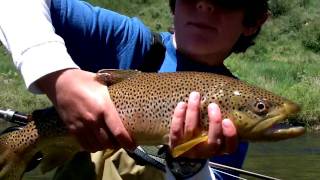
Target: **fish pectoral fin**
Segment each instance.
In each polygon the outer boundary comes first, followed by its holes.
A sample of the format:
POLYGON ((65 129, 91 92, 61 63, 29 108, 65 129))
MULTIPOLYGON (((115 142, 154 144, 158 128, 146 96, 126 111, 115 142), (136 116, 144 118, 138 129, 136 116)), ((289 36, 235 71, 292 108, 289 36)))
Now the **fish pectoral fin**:
POLYGON ((40 169, 42 173, 45 173, 59 166, 60 166, 70 159, 75 155, 76 151, 61 151, 61 150, 59 147, 58 149, 52 148, 47 153, 43 153, 43 156, 40 165, 40 169))
POLYGON ((101 69, 103 70, 99 70, 96 75, 96 80, 99 82, 108 86, 115 84, 134 76, 135 75, 141 73, 141 71, 135 70, 129 70, 111 69, 101 69))
POLYGON ((207 135, 203 135, 198 137, 197 137, 188 141, 173 148, 173 150, 171 152, 172 156, 175 158, 181 155, 191 149, 195 146, 199 144, 208 140, 208 136, 207 135))

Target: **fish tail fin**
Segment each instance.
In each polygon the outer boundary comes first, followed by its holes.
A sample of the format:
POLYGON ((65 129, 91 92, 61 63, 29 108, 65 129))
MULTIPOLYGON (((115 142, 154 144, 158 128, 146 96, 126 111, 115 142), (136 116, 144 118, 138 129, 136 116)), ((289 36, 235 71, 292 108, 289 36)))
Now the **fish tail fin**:
POLYGON ((186 152, 195 146, 203 142, 206 142, 208 140, 208 136, 207 135, 204 135, 197 137, 188 141, 173 148, 173 151, 172 149, 171 153, 174 158, 179 156, 186 152))

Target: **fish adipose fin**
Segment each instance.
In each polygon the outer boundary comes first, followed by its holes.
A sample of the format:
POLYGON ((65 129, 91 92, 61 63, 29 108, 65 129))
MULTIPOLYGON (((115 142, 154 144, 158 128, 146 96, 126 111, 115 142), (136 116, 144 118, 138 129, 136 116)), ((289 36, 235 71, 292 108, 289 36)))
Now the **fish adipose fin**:
POLYGON ((111 69, 101 69, 103 70, 99 70, 96 75, 96 80, 99 82, 108 86, 121 82, 121 81, 129 79, 137 74, 141 73, 141 71, 135 70, 129 70, 111 69))
POLYGON ((197 137, 188 141, 173 148, 173 150, 171 152, 172 156, 175 158, 181 155, 191 149, 195 146, 203 142, 204 142, 208 141, 208 137, 207 135, 204 135, 197 137))

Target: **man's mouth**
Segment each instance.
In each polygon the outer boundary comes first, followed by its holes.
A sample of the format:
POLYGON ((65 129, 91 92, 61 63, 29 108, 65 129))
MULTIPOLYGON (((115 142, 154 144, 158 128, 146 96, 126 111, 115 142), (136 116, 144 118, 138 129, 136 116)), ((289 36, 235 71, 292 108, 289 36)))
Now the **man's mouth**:
POLYGON ((197 22, 188 22, 187 25, 190 26, 195 27, 200 29, 215 30, 216 32, 217 29, 216 28, 205 23, 197 22))

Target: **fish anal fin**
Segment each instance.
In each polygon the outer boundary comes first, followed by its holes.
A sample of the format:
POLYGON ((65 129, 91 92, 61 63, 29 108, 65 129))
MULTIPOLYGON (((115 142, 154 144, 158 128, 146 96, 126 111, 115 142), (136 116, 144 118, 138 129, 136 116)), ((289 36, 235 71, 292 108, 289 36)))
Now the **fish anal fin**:
POLYGON ((122 81, 130 78, 137 74, 141 73, 141 71, 135 70, 129 70, 111 69, 101 69, 103 70, 99 70, 96 75, 96 80, 99 82, 108 86, 115 84, 122 81))
POLYGON ((103 159, 106 159, 110 157, 121 148, 117 148, 115 149, 108 149, 104 150, 103 155, 103 159))
POLYGON ((206 142, 208 140, 208 136, 207 135, 204 135, 197 137, 188 141, 173 148, 173 151, 172 149, 171 153, 174 158, 179 156, 193 148, 195 146, 203 142, 206 142))

